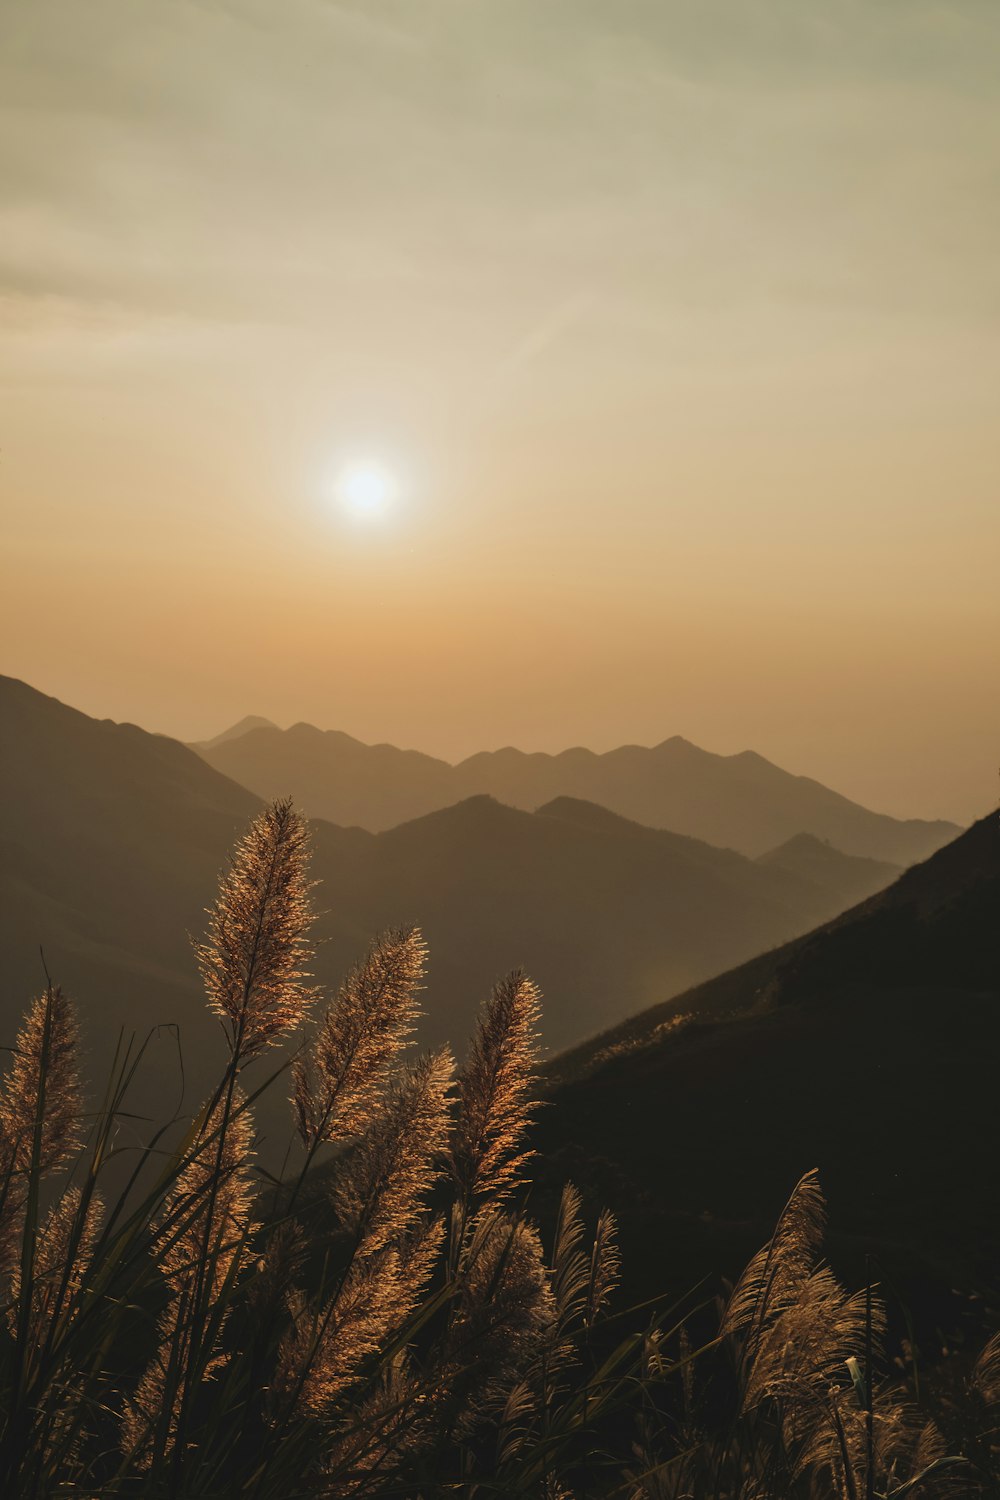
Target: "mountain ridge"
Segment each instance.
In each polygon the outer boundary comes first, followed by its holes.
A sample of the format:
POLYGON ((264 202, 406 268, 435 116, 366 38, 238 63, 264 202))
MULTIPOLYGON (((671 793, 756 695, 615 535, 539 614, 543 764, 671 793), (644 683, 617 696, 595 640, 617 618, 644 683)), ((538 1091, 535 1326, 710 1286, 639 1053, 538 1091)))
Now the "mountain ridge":
MULTIPOLYGON (((423 1041, 464 1046, 479 1001, 499 975, 522 963, 543 988, 548 1045, 562 1046, 810 925, 851 900, 686 835, 637 825, 608 810, 565 798, 538 812, 511 808, 487 794, 478 795, 376 834, 360 828, 313 821, 313 873, 320 882, 317 977, 330 991, 380 928, 416 922, 430 944, 431 966, 423 1041)), ((107 1029, 178 1022, 199 1053, 212 1048, 215 1024, 206 1017, 187 933, 197 935, 234 841, 261 804, 252 793, 224 776, 188 747, 133 726, 95 720, 22 684, 0 680, 0 704, 7 730, 0 751, 0 848, 3 852, 1 929, 7 962, 2 1000, 4 1029, 11 1034, 26 1001, 40 983, 39 941, 54 976, 79 996, 94 1025, 107 1029)))
POLYGON ((903 866, 925 857, 962 830, 944 820, 898 819, 871 811, 809 777, 790 774, 752 750, 721 757, 675 735, 652 747, 624 745, 601 754, 576 745, 555 754, 521 751, 513 747, 477 752, 454 765, 416 750, 403 750, 388 744, 368 745, 340 731, 320 730, 303 722, 284 730, 258 728, 199 752, 218 770, 265 798, 290 791, 309 815, 378 832, 481 792, 524 810, 534 810, 564 795, 595 804, 650 827, 668 829, 757 857, 804 831, 832 843, 845 854, 903 866))
POLYGON ((1000 957, 996 943, 996 913, 1000 903, 1000 820, 992 813, 881 892, 807 933, 639 1014, 553 1059, 546 1069, 546 1098, 554 1105, 540 1116, 534 1141, 553 1183, 566 1177, 620 1214, 626 1262, 635 1270, 634 1296, 661 1289, 664 1266, 680 1291, 709 1263, 730 1275, 747 1259, 801 1173, 816 1167, 837 1214, 829 1251, 837 1264, 863 1275, 866 1255, 911 1309, 935 1319, 955 1286, 989 1288, 1000 1251, 1000 1203, 985 1189, 1000 1147, 994 1076, 1000 1037, 1000 957))
POLYGON ((191 743, 191 748, 202 750, 209 750, 235 739, 241 738, 245 734, 257 729, 278 729, 277 725, 267 718, 257 715, 248 715, 217 735, 206 740, 191 743))

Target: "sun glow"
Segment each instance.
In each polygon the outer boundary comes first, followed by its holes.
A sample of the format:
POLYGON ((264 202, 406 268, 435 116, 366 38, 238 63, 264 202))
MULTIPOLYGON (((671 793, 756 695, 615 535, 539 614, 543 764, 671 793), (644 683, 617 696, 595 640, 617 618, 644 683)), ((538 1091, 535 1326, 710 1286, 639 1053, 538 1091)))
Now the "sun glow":
POLYGON ((393 475, 381 465, 369 462, 359 462, 344 466, 337 475, 334 486, 334 493, 341 507, 353 517, 364 520, 380 519, 390 512, 398 494, 398 485, 393 475))

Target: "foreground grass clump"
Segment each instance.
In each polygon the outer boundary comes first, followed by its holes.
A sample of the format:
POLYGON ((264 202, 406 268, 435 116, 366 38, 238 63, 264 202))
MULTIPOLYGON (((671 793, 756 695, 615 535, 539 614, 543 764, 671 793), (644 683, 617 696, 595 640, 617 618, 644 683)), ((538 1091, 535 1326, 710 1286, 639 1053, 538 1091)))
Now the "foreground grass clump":
POLYGON ((87 1114, 79 1078, 74 1007, 52 984, 28 1011, 0 1096, 0 1494, 15 1496, 281 1497, 489 1495, 662 1497, 925 1496, 995 1493, 1000 1346, 995 1342, 939 1403, 938 1422, 917 1408, 902 1380, 879 1380, 882 1312, 872 1289, 850 1297, 820 1261, 825 1206, 813 1175, 806 1176, 724 1308, 718 1335, 694 1349, 689 1327, 704 1325, 705 1309, 608 1316, 619 1269, 613 1218, 601 1212, 588 1235, 577 1190, 566 1185, 547 1244, 519 1204, 527 1184, 539 995, 519 971, 495 986, 460 1072, 447 1049, 408 1061, 426 952, 417 930, 384 933, 326 1008, 308 982, 310 913, 306 826, 287 803, 276 803, 257 818, 236 850, 197 952, 209 1006, 223 1024, 229 1054, 216 1088, 178 1141, 162 1130, 133 1161, 127 1183, 105 1202, 105 1184, 121 1167, 115 1137, 141 1066, 142 1049, 121 1049, 101 1109, 87 1114), (299 1159, 277 1184, 255 1164, 253 1106, 263 1087, 288 1089, 299 1159), (272 1054, 270 1080, 248 1094, 246 1068, 272 1054), (290 1065, 277 1047, 305 1029, 290 1065), (970 1458, 949 1457, 954 1434, 970 1458))

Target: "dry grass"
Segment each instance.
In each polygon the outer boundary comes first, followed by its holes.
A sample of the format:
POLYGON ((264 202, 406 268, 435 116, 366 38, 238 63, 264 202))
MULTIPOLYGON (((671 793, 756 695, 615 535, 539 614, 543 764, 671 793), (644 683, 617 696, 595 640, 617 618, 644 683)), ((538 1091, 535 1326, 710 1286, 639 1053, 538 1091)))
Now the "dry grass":
POLYGON ((54 986, 29 1007, 0 1099, 0 1495, 295 1499, 299 1497, 493 1495, 647 1500, 798 1496, 811 1500, 997 1493, 1000 1345, 995 1338, 932 1419, 880 1353, 885 1320, 874 1288, 850 1295, 821 1261, 826 1206, 813 1173, 799 1182, 768 1244, 754 1257, 722 1312, 719 1337, 697 1348, 684 1322, 608 1314, 620 1271, 614 1219, 600 1211, 590 1231, 579 1191, 565 1187, 549 1245, 517 1201, 528 1175, 540 997, 519 970, 492 989, 459 1076, 447 1051, 408 1061, 426 952, 418 930, 386 932, 344 982, 297 1054, 290 1105, 301 1157, 280 1192, 265 1187, 255 1166, 252 1118, 240 1079, 247 1063, 306 1023, 314 997, 307 974, 310 915, 306 826, 286 802, 262 812, 238 846, 197 951, 209 1007, 223 1019, 229 1048, 215 1092, 172 1150, 154 1137, 127 1190, 103 1208, 101 1187, 143 1048, 120 1053, 104 1104, 85 1133, 73 1006, 54 986), (968 1459, 951 1458, 959 1431, 968 1459))

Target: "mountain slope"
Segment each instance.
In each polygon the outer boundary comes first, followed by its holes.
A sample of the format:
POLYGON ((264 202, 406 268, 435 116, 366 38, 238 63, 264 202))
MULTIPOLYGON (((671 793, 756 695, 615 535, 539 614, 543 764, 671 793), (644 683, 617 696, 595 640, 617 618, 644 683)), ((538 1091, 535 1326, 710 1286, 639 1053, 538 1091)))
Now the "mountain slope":
POLYGON ((3 1041, 8 1041, 26 1002, 44 983, 39 946, 54 977, 79 996, 91 1024, 90 1043, 110 1055, 117 1027, 142 1028, 160 1021, 175 1021, 203 1036, 206 1027, 187 933, 199 931, 219 871, 235 837, 259 806, 258 798, 214 771, 184 745, 129 725, 96 720, 11 679, 0 679, 0 713, 4 726, 0 756, 0 936, 5 961, 0 1016, 3 1041))
POLYGON ((556 1059, 550 1071, 552 1108, 539 1121, 538 1144, 553 1176, 569 1174, 619 1210, 627 1226, 640 1217, 643 1233, 626 1237, 639 1289, 660 1282, 664 1265, 678 1286, 697 1279, 706 1265, 733 1272, 761 1240, 800 1173, 817 1166, 832 1204, 835 1255, 863 1274, 859 1259, 867 1250, 906 1298, 925 1303, 953 1286, 989 1283, 1000 1260, 1000 1201, 991 1187, 1000 1141, 994 1082, 1000 1037, 1000 829, 995 815, 983 820, 884 892, 814 932, 689 992, 556 1059))
MULTIPOLYGON (((994 1081, 1000 1032, 1000 956, 996 939, 1000 878, 997 819, 991 816, 853 911, 635 1017, 556 1060, 551 1071, 554 1108, 543 1112, 537 1135, 546 1172, 571 1177, 622 1213, 627 1264, 637 1289, 692 1284, 709 1265, 735 1270, 764 1237, 794 1178, 819 1165, 834 1210, 834 1254, 844 1259, 870 1248, 898 1288, 985 1280, 1000 1261, 1000 1205, 990 1186, 1000 1145, 994 1081)), ((479 797, 380 834, 316 823, 314 872, 321 881, 317 977, 330 986, 382 925, 419 920, 432 946, 425 1039, 463 1043, 476 1005, 495 975, 522 961, 544 988, 549 1045, 563 1045, 817 922, 830 910, 830 894, 773 860, 754 861, 682 836, 638 826, 600 807, 561 797, 531 815, 479 797)), ((90 1071, 101 1077, 119 1025, 141 1032, 163 1021, 182 1030, 188 1109, 203 1096, 222 1056, 217 1023, 205 1015, 186 933, 198 933, 232 841, 259 803, 183 746, 131 726, 94 721, 19 683, 0 679, 0 840, 1 1040, 10 1041, 26 999, 41 986, 40 942, 50 971, 81 1001, 90 1071)), ((155 1036, 138 1103, 155 1119, 177 1106, 182 1082, 172 1030, 155 1036)), ((280 1098, 259 1123, 280 1144, 289 1127, 280 1098)))
POLYGON ((802 833, 758 858, 758 863, 773 869, 777 869, 836 892, 839 897, 849 896, 852 905, 884 889, 902 874, 902 866, 846 854, 808 833, 802 833))
POLYGON ((277 729, 273 722, 259 715, 247 715, 235 724, 206 741, 198 742, 190 747, 200 751, 211 750, 222 744, 238 739, 250 732, 257 729, 277 729))
POLYGON ((452 766, 419 752, 402 750, 390 745, 366 745, 338 731, 322 731, 300 722, 285 731, 260 728, 213 747, 196 747, 209 764, 266 799, 291 794, 307 815, 345 826, 358 825, 376 833, 448 806, 471 794, 456 785, 452 766))
MULTIPOLYGON (((678 835, 642 827, 596 807, 563 798, 532 815, 481 796, 380 834, 315 822, 313 871, 320 883, 317 977, 332 987, 381 927, 412 922, 422 925, 432 949, 424 1040, 464 1046, 475 1008, 494 979, 519 963, 528 968, 546 993, 546 1038, 550 1047, 566 1046, 649 1003, 816 923, 850 899, 791 874, 678 835)), ((19 683, 1 681, 0 706, 6 729, 0 763, 0 851, 3 866, 0 932, 6 962, 0 1028, 9 1038, 28 996, 41 985, 40 943, 50 971, 81 999, 96 1044, 110 1046, 111 1032, 167 1022, 182 1026, 193 1089, 219 1053, 218 1024, 204 1015, 188 934, 198 934, 233 839, 260 805, 252 795, 214 770, 188 748, 131 726, 95 721, 19 683)))
POLYGON ((475 755, 455 766, 423 754, 386 745, 367 746, 349 736, 299 723, 286 731, 262 727, 200 751, 213 766, 265 798, 291 793, 310 815, 379 831, 474 795, 487 794, 508 805, 529 810, 562 796, 593 802, 650 827, 667 829, 756 856, 806 831, 848 854, 906 865, 926 856, 960 831, 949 823, 894 819, 863 808, 809 778, 793 776, 750 751, 729 757, 713 755, 676 736, 653 748, 626 746, 602 755, 577 747, 557 755, 529 754, 511 748, 475 755))
POLYGON ((546 993, 545 1032, 549 1045, 560 1046, 657 996, 665 995, 725 965, 727 954, 758 952, 767 933, 786 936, 809 925, 812 913, 842 908, 843 901, 783 871, 765 869, 736 853, 628 822, 602 809, 564 799, 529 815, 481 796, 375 836, 355 831, 351 860, 339 857, 335 847, 345 833, 316 825, 317 871, 324 878, 323 901, 360 931, 388 920, 420 921, 431 946, 432 964, 427 1035, 431 1040, 460 1039, 467 1028, 470 1002, 486 980, 518 963, 527 968, 546 993))

